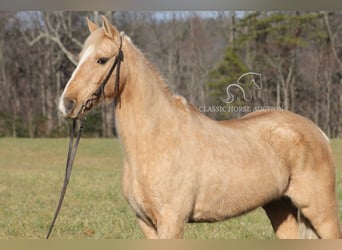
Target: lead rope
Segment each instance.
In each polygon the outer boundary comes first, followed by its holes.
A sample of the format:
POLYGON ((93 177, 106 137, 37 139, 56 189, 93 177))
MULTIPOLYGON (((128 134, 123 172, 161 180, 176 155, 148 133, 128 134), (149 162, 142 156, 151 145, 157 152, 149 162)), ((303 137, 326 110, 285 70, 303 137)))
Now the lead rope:
MULTIPOLYGON (((70 133, 70 137, 68 153, 66 165, 64 183, 60 194, 60 198, 53 218, 47 234, 46 239, 48 239, 52 231, 62 205, 70 177, 73 164, 83 129, 84 122, 86 118, 85 117, 80 120, 79 127, 75 143, 73 143, 78 120, 77 118, 73 119, 73 125, 70 133)), ((83 104, 78 116, 83 114, 85 111, 89 111, 102 93, 104 99, 104 89, 109 79, 115 68, 116 68, 116 77, 114 87, 114 96, 118 97, 114 99, 115 105, 118 103, 121 104, 120 99, 119 83, 120 79, 120 69, 121 63, 124 59, 124 55, 122 49, 122 34, 120 34, 120 44, 118 53, 114 60, 114 62, 109 71, 107 75, 101 84, 101 85, 90 98, 83 104)))
POLYGON ((71 174, 73 164, 78 147, 82 132, 85 119, 86 118, 82 118, 79 123, 79 128, 77 134, 75 143, 73 143, 75 137, 75 133, 77 125, 77 119, 73 119, 73 123, 72 128, 70 133, 70 137, 68 153, 66 164, 66 168, 65 173, 64 182, 60 195, 59 201, 53 218, 47 234, 46 239, 48 239, 52 231, 62 205, 69 181, 71 174))

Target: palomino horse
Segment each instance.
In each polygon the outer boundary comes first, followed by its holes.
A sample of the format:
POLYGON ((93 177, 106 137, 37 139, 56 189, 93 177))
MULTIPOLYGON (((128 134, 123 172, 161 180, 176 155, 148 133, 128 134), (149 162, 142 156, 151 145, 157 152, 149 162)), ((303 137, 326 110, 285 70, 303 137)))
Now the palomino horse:
POLYGON ((299 238, 305 236, 303 228, 307 229, 320 238, 341 238, 335 189, 335 170, 328 139, 319 128, 306 118, 287 111, 260 111, 251 113, 239 119, 221 122, 215 121, 207 117, 188 104, 183 97, 172 95, 159 72, 134 45, 130 39, 118 30, 103 17, 102 28, 87 19, 90 32, 80 56, 80 60, 60 99, 60 110, 68 119, 81 117, 94 106, 115 100, 116 128, 124 155, 122 183, 124 195, 135 212, 139 225, 147 238, 182 238, 186 222, 212 222, 219 221, 243 214, 256 208, 262 206, 270 220, 276 235, 280 238, 299 238), (94 98, 94 94, 107 76, 118 54, 123 54, 124 58, 118 71, 113 71, 103 89, 103 93, 94 98))

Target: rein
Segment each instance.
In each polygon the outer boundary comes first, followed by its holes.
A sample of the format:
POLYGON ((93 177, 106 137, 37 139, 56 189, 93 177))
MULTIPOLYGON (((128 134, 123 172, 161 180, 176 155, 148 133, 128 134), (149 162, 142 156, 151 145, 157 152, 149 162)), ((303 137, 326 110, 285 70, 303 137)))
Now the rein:
POLYGON ((75 133, 78 121, 77 119, 73 119, 73 123, 72 128, 70 132, 70 136, 69 147, 67 158, 64 182, 60 195, 59 201, 52 221, 47 234, 46 239, 48 239, 51 233, 60 210, 62 205, 71 174, 71 172, 73 164, 78 147, 82 132, 85 119, 80 120, 78 132, 77 134, 75 143, 73 143, 75 137, 75 133))
POLYGON ((85 112, 90 110, 93 106, 99 99, 101 95, 105 98, 104 91, 105 86, 109 80, 115 68, 116 68, 116 76, 114 90, 114 97, 117 97, 114 99, 115 105, 120 102, 119 84, 120 78, 120 71, 121 63, 124 59, 124 55, 122 49, 122 37, 120 33, 120 44, 118 52, 112 65, 108 73, 102 82, 100 86, 92 95, 82 106, 76 118, 73 119, 72 128, 70 132, 70 136, 68 152, 66 164, 65 174, 63 186, 60 195, 59 201, 55 211, 55 213, 49 228, 46 238, 47 239, 49 238, 54 226, 63 202, 64 198, 70 178, 73 164, 76 154, 81 136, 83 128, 84 123, 86 119, 85 116, 80 119, 78 117, 82 116, 85 112), (77 130, 76 140, 74 144, 75 134, 76 130, 77 130))

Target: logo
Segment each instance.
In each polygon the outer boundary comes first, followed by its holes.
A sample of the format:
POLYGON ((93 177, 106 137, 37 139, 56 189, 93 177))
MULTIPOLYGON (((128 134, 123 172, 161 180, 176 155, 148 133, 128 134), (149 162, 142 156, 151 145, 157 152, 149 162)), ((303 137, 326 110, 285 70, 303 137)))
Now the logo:
POLYGON ((258 89, 262 89, 262 74, 253 72, 247 72, 249 73, 245 73, 238 78, 236 82, 237 83, 232 83, 227 86, 226 91, 227 97, 223 98, 221 100, 227 104, 234 102, 235 98, 235 97, 231 92, 232 90, 237 88, 246 102, 251 102, 252 98, 253 97, 247 98, 245 89, 243 88, 242 81, 246 79, 250 79, 249 83, 253 85, 258 89))
POLYGON ((234 83, 229 84, 226 88, 226 97, 221 99, 226 105, 210 106, 199 106, 198 110, 203 113, 247 113, 259 110, 266 110, 270 111, 275 110, 284 110, 280 106, 260 105, 248 105, 248 104, 240 106, 232 105, 228 105, 234 102, 235 97, 239 97, 246 102, 251 102, 252 98, 252 94, 248 95, 246 94, 247 86, 250 92, 251 86, 257 89, 262 90, 262 74, 253 72, 243 73, 234 83))

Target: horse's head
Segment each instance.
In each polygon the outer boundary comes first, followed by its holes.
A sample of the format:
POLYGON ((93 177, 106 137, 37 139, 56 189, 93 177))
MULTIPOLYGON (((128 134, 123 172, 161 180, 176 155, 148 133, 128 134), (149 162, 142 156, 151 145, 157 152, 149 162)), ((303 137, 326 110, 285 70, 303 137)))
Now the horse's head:
MULTIPOLYGON (((114 91, 116 69, 110 75, 110 71, 119 53, 122 43, 122 36, 114 26, 108 22, 106 18, 102 16, 102 27, 100 28, 88 19, 87 20, 90 34, 85 43, 83 49, 79 55, 79 62, 64 90, 60 98, 59 108, 65 117, 70 118, 75 118, 82 115, 93 107, 101 103, 112 100, 117 97, 120 91, 114 91), (108 76, 109 78, 107 84, 105 84, 102 93, 101 85, 108 76)), ((119 81, 123 82, 125 77, 124 72, 121 72, 119 81)), ((118 83, 121 89, 120 82, 118 83)))

